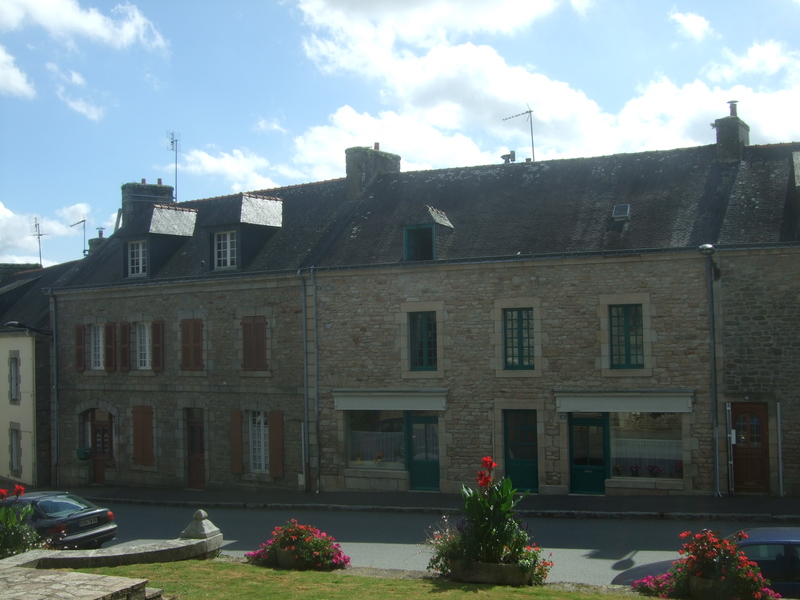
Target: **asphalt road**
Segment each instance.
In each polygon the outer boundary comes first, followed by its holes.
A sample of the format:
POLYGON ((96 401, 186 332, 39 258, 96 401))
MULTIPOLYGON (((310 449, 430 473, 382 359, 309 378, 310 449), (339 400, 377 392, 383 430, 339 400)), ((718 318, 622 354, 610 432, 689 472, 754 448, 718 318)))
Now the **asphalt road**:
MULTIPOLYGON (((619 519, 533 519, 528 522, 532 538, 555 563, 548 581, 606 585, 623 570, 646 563, 677 558, 680 545, 679 534, 686 530, 698 531, 709 526, 725 535, 757 523, 725 522, 707 523, 684 521, 619 519)), ((209 518, 224 534, 223 554, 238 556, 255 549, 270 537, 271 530, 292 518, 315 526, 337 539, 354 566, 425 571, 430 553, 424 545, 428 529, 439 519, 435 515, 323 510, 306 510, 288 511, 216 508, 209 512, 209 518)), ((119 527, 118 536, 109 546, 143 540, 174 539, 191 521, 195 509, 170 507, 111 504, 119 527)))

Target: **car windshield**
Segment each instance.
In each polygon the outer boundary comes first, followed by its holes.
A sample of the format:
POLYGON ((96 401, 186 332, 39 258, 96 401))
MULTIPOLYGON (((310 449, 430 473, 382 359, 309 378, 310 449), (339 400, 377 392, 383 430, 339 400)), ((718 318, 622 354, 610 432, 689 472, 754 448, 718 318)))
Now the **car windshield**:
POLYGON ((69 495, 62 495, 45 498, 37 503, 37 507, 46 517, 53 518, 65 517, 78 512, 88 509, 97 508, 94 504, 77 496, 69 495))

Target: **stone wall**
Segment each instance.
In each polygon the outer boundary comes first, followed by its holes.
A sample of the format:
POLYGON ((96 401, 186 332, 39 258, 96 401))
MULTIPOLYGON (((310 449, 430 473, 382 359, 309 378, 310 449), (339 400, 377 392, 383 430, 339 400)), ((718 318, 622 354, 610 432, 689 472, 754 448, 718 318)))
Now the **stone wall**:
POLYGON ((784 487, 786 495, 800 495, 800 407, 800 248, 785 248, 772 250, 722 251, 715 254, 720 270, 720 278, 725 361, 724 378, 724 397, 729 402, 766 402, 770 410, 771 470, 773 474, 771 481, 772 494, 779 493, 778 428, 778 405, 780 407, 784 487))
POLYGON ((352 272, 318 272, 318 287, 321 425, 321 446, 339 452, 323 455, 322 478, 333 487, 344 484, 344 412, 332 409, 334 388, 409 389, 447 387, 447 409, 439 418, 446 453, 441 462, 442 491, 456 491, 462 483, 471 481, 482 456, 502 452, 501 409, 514 407, 536 409, 539 420, 539 486, 564 494, 569 489, 567 416, 557 413, 554 390, 646 390, 685 389, 696 390, 696 407, 686 426, 687 435, 704 439, 686 441, 686 474, 680 492, 711 492, 713 467, 709 428, 709 351, 705 259, 695 252, 613 258, 565 258, 549 260, 369 269, 352 272), (601 330, 602 297, 647 297, 649 322, 646 340, 652 349, 647 370, 609 373, 601 348, 606 336, 601 330), (493 310, 497 300, 530 297, 539 306, 541 356, 535 373, 528 377, 499 377, 495 347, 499 340, 493 310), (402 370, 403 352, 408 351, 403 338, 404 307, 439 302, 443 305, 436 333, 444 340, 437 371, 420 379, 402 370))
MULTIPOLYGON (((81 413, 95 407, 112 413, 114 420, 114 461, 106 465, 106 481, 114 483, 186 487, 187 477, 187 446, 184 409, 202 407, 205 421, 206 486, 213 487, 270 483, 295 488, 302 464, 299 440, 303 413, 303 353, 299 341, 302 324, 299 281, 293 276, 254 280, 239 279, 207 280, 181 284, 154 284, 65 293, 58 298, 60 405, 61 485, 84 484, 92 480, 92 460, 77 460, 76 452, 82 445, 81 413), (164 321, 164 371, 75 371, 74 325, 93 321, 114 323, 156 320, 164 321), (284 412, 284 478, 276 480, 264 473, 234 474, 231 467, 231 409, 284 412), (268 372, 242 372, 241 320, 243 315, 266 315, 269 326, 268 372), (156 464, 151 466, 133 464, 132 406, 145 405, 154 406, 154 441, 156 464), (204 319, 204 371, 180 371, 180 319, 195 317, 204 319)), ((249 465, 246 416, 243 420, 243 457, 249 465)))

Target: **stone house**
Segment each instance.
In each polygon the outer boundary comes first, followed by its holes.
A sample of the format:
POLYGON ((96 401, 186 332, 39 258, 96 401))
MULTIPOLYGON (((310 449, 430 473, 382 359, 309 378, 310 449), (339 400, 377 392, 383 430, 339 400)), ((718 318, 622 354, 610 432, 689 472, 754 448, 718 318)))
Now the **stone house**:
POLYGON ((693 148, 600 157, 400 173, 400 157, 374 148, 348 148, 345 179, 173 204, 169 185, 124 185, 120 226, 71 272, 69 282, 55 291, 59 344, 61 477, 66 483, 101 482, 198 487, 285 486, 316 490, 364 489, 456 491, 473 479, 481 456, 492 455, 517 486, 541 493, 669 494, 800 493, 798 371, 799 144, 749 146, 749 130, 733 106, 730 115, 715 121, 717 143, 693 148))
POLYGON ((50 298, 46 293, 75 263, 65 263, 46 268, 38 267, 8 274, 0 287, 0 381, 4 391, 0 395, 0 438, 5 440, 0 446, 0 480, 36 487, 48 487, 52 482, 51 466, 53 462, 51 436, 51 411, 53 382, 51 376, 52 329, 50 325, 50 298))

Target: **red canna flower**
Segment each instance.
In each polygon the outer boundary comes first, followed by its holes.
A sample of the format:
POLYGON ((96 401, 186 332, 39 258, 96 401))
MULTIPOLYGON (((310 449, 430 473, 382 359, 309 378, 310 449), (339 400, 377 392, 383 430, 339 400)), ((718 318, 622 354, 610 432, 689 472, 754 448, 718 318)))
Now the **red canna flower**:
POLYGON ((3 501, 7 499, 8 495, 8 490, 6 489, 0 489, 0 501, 3 501))
POLYGON ((20 496, 24 495, 25 491, 25 488, 21 485, 17 484, 14 488, 14 494, 17 498, 20 496))
POLYGON ((488 456, 482 458, 482 466, 484 469, 491 470, 497 467, 497 463, 492 460, 492 457, 488 456))

